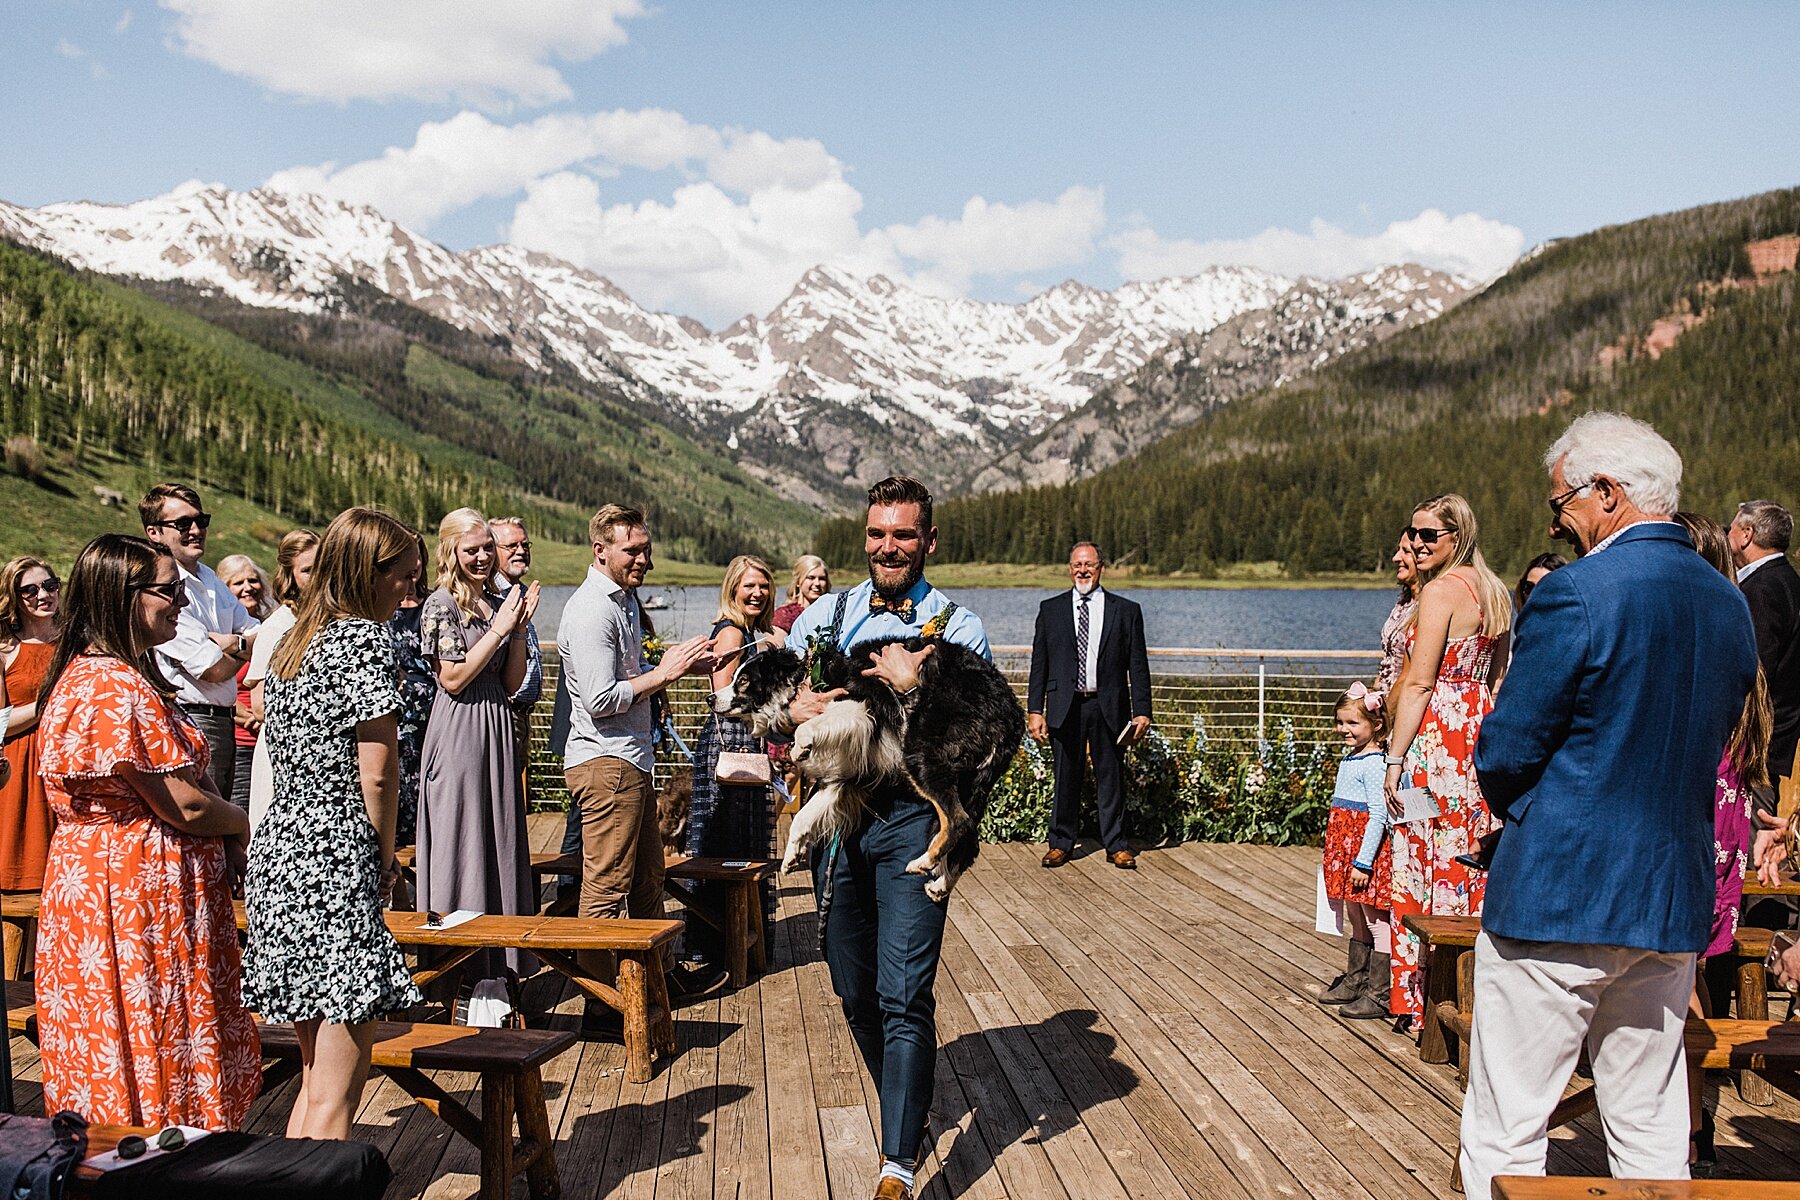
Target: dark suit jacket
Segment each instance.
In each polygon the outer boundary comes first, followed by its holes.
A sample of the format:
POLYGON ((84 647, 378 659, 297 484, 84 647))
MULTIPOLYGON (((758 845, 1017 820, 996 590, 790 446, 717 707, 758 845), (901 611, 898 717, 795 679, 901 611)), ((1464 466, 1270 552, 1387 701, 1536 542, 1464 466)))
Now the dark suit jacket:
POLYGON ((1493 710, 1480 727, 1474 758, 1485 800, 1506 823, 1489 875, 1482 919, 1485 930, 1514 939, 1622 946, 1662 952, 1700 952, 1709 939, 1714 903, 1714 804, 1718 764, 1754 679, 1757 661, 1749 611, 1736 587, 1696 553, 1682 528, 1670 522, 1628 527, 1607 550, 1580 559, 1540 581, 1518 619, 1512 663, 1493 710))
POLYGON ((1797 743, 1800 739, 1800 575, 1785 554, 1759 568, 1740 585, 1751 610, 1759 658, 1773 702, 1774 724, 1768 759, 1771 776, 1784 776, 1792 774, 1797 743))
MULTIPOLYGON (((1108 728, 1121 731, 1133 715, 1151 716, 1150 679, 1141 606, 1108 590, 1097 658, 1096 698, 1108 728)), ((1076 632, 1071 591, 1064 591, 1042 602, 1035 626, 1028 684, 1028 712, 1043 713, 1050 728, 1059 728, 1068 716, 1076 686, 1076 632)))

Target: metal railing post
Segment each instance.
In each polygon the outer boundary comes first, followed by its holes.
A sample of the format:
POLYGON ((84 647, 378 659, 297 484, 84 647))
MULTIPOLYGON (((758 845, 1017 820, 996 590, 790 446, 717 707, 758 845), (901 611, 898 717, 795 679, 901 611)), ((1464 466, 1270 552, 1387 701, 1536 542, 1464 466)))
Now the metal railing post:
POLYGON ((1266 659, 1259 658, 1258 673, 1257 708, 1257 725, 1259 746, 1266 743, 1265 713, 1266 707, 1266 659))

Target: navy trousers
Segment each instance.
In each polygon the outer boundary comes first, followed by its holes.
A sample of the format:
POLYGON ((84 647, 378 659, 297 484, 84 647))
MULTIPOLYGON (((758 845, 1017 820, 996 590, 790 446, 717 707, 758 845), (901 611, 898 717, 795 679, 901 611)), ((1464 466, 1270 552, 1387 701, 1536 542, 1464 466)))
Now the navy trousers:
POLYGON ((1054 784, 1052 815, 1048 844, 1053 848, 1071 852, 1078 834, 1082 789, 1087 763, 1090 755, 1094 768, 1101 839, 1107 853, 1130 849, 1124 829, 1124 804, 1122 788, 1122 751, 1116 741, 1120 731, 1109 729, 1098 701, 1076 694, 1063 724, 1049 732, 1053 750, 1054 784))
POLYGON ((824 932, 824 952, 836 994, 879 1094, 883 1157, 917 1164, 933 1091, 937 1047, 934 988, 945 926, 946 906, 930 899, 923 890, 926 877, 904 873, 905 864, 924 852, 937 827, 936 811, 913 795, 878 796, 857 831, 841 835, 835 858, 829 849, 815 856, 814 888, 822 897, 829 870, 831 885, 824 932))

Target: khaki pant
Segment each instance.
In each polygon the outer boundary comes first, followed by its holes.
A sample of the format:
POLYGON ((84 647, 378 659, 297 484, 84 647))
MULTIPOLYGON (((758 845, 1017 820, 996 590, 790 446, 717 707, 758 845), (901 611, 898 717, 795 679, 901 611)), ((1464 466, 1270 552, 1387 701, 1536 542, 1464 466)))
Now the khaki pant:
MULTIPOLYGON (((583 918, 611 918, 660 919, 663 915, 664 863, 652 777, 623 759, 599 756, 565 770, 565 782, 582 819, 582 881, 578 912, 583 918)), ((583 955, 583 965, 605 983, 616 979, 616 963, 610 954, 583 955)))

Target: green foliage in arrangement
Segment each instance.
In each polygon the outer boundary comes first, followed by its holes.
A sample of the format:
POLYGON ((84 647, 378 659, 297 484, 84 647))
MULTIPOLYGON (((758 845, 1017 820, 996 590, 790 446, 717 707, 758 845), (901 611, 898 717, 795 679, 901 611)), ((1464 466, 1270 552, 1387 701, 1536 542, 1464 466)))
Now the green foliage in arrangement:
MULTIPOLYGON (((937 509, 940 561, 1061 562, 1075 539, 1094 538, 1114 557, 1157 570, 1209 575, 1222 564, 1280 560, 1290 574, 1380 569, 1413 504, 1441 491, 1459 490, 1473 502, 1488 559, 1503 570, 1549 548, 1541 452, 1576 414, 1593 409, 1618 409, 1648 420, 1673 442, 1687 463, 1684 506, 1725 517, 1739 501, 1761 496, 1794 506, 1800 494, 1800 319, 1800 279, 1790 273, 1759 287, 1735 286, 1748 273, 1745 242, 1800 231, 1800 188, 1650 218, 1554 243, 1442 317, 1336 361, 1309 376, 1231 403, 1134 457, 1083 481, 944 502, 937 509), (1655 359, 1640 344, 1656 321, 1686 310, 1707 318, 1655 359), (1601 352, 1610 346, 1624 355, 1609 366, 1601 352)), ((858 520, 826 522, 814 546, 829 562, 854 562, 862 539, 858 520)))
MULTIPOLYGON (((781 499, 696 436, 650 419, 618 396, 577 380, 530 371, 505 352, 413 309, 347 287, 346 311, 317 316, 255 309, 179 286, 142 284, 142 290, 74 271, 49 257, 0 242, 0 441, 8 442, 7 475, 38 483, 36 505, 69 529, 117 519, 84 493, 98 487, 127 492, 164 477, 192 481, 210 494, 233 494, 276 516, 274 535, 296 523, 322 524, 351 503, 378 503, 429 533, 444 512, 467 503, 492 514, 523 515, 543 540, 585 544, 587 518, 602 502, 627 501, 645 507, 657 529, 659 550, 673 559, 720 562, 747 550, 778 554, 800 545, 814 518, 806 508, 781 499)), ((46 541, 35 531, 0 529, 0 552, 15 553, 46 541)))
MULTIPOLYGON (((1303 746, 1290 723, 1282 722, 1273 738, 1261 746, 1209 741, 1202 718, 1196 716, 1189 727, 1172 739, 1155 728, 1126 754, 1124 787, 1127 833, 1154 844, 1187 841, 1244 842, 1278 845, 1318 844, 1323 835, 1336 776, 1336 760, 1325 745, 1303 746)), ((982 841, 1044 842, 1048 834, 1054 783, 1049 746, 1028 740, 989 800, 980 831, 982 841)), ((1084 777, 1083 810, 1091 825, 1095 817, 1092 773, 1084 777)))

